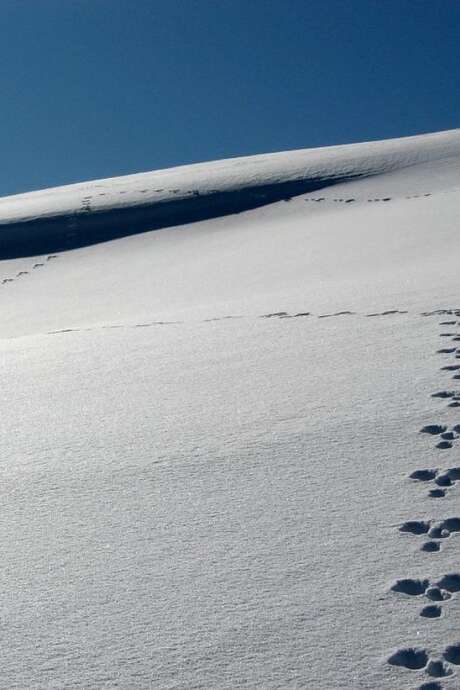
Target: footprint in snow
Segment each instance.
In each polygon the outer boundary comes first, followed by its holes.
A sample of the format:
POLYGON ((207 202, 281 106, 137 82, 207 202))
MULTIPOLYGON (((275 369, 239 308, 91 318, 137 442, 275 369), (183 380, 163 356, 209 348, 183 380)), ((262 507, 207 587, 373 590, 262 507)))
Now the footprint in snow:
POLYGON ((378 313, 372 313, 364 315, 367 317, 385 316, 389 315, 402 314, 407 314, 408 312, 409 311, 399 310, 388 310, 378 313))
MULTIPOLYGON (((452 598, 452 595, 460 592, 460 574, 456 573, 451 573, 445 575, 437 581, 432 583, 429 579, 405 578, 399 579, 394 582, 390 589, 394 593, 412 597, 424 597, 430 601, 439 603, 446 602, 452 598)), ((420 615, 427 618, 426 607, 423 607, 420 615)))
MULTIPOLYGON (((290 314, 284 311, 279 312, 275 312, 262 315, 258 318, 272 318, 287 319, 303 317, 309 316, 312 314, 309 312, 299 312, 295 314, 290 314)), ((225 317, 228 318, 233 318, 231 317, 225 317)))
POLYGON ((435 678, 439 678, 448 676, 453 674, 453 670, 451 669, 449 664, 442 660, 438 659, 434 660, 429 660, 429 661, 424 671, 430 676, 435 678))
POLYGON ((443 590, 436 586, 432 586, 427 589, 425 593, 427 598, 432 601, 439 601, 437 602, 447 601, 451 598, 451 594, 447 591, 443 590))
POLYGON ((435 445, 437 446, 436 447, 440 449, 448 449, 452 448, 453 445, 451 441, 449 440, 444 440, 435 445))
POLYGON ((431 541, 427 541, 429 542, 425 542, 421 547, 421 550, 425 552, 429 552, 431 553, 440 551, 440 546, 439 542, 431 541))
POLYGON ((420 482, 433 482, 440 488, 434 488, 429 491, 429 496, 433 498, 443 498, 446 494, 446 487, 452 487, 460 478, 460 467, 453 467, 441 472, 434 468, 421 469, 413 471, 409 476, 410 479, 420 482))
POLYGON ((442 616, 442 610, 440 606, 438 605, 428 605, 423 608, 420 613, 420 616, 428 618, 438 618, 442 616))
POLYGON ((439 521, 427 521, 419 520, 407 521, 401 524, 399 528, 399 532, 408 533, 416 536, 427 535, 431 541, 425 542, 420 549, 427 552, 439 552, 441 548, 440 540, 448 538, 454 533, 460 532, 460 518, 455 517, 446 519, 439 521))
POLYGON ((403 578, 395 581, 391 587, 391 591, 411 596, 420 596, 426 593, 430 586, 430 581, 426 579, 403 578))
POLYGON ((277 318, 288 316, 288 313, 284 311, 280 312, 276 312, 262 315, 260 318, 274 318, 279 317, 277 318))
POLYGON ((448 469, 447 469, 445 473, 452 481, 453 482, 460 480, 460 467, 453 467, 448 469))
POLYGON ((446 496, 446 491, 443 489, 430 489, 428 495, 432 498, 442 498, 446 496))
POLYGON ((429 532, 431 525, 431 521, 420 521, 416 520, 414 521, 406 521, 400 525, 399 530, 401 532, 409 533, 415 535, 419 535, 426 534, 429 532))
POLYGON ((407 648, 399 649, 388 657, 387 661, 390 665, 399 666, 412 670, 417 670, 425 668, 428 662, 428 656, 426 651, 421 648, 411 647, 407 648))
POLYGON ((436 469, 422 469, 418 470, 415 470, 408 476, 412 479, 418 481, 431 481, 437 476, 438 470, 436 469))
POLYGON ((430 424, 432 425, 427 425, 423 427, 420 431, 422 433, 426 433, 432 435, 439 435, 447 431, 447 426, 443 425, 435 424, 430 424))
POLYGON ((447 518, 443 520, 434 522, 430 527, 428 532, 428 536, 433 539, 444 539, 450 537, 452 533, 460 532, 460 517, 453 517, 451 518, 447 518))
MULTIPOLYGON (((414 647, 400 649, 393 653, 387 660, 390 665, 399 666, 411 670, 419 670, 424 669, 426 674, 432 677, 437 678, 445 677, 453 674, 453 671, 448 663, 441 659, 430 659, 425 649, 414 647)), ((440 687, 436 682, 434 685, 440 687)), ((433 685, 431 682, 428 686, 433 685)))
POLYGON ((446 648, 446 649, 443 655, 446 660, 450 663, 456 665, 460 665, 460 643, 457 643, 446 648))
POLYGON ((425 317, 434 316, 442 316, 446 315, 453 316, 451 315, 460 316, 460 309, 456 308, 451 308, 449 309, 442 309, 434 310, 430 312, 423 312, 421 315, 425 317))
POLYGON ((455 401, 460 401, 460 392, 456 390, 452 391, 453 390, 444 390, 431 394, 431 397, 444 399, 451 398, 455 401))
POLYGON ((441 440, 435 446, 440 449, 447 449, 452 447, 452 442, 457 439, 460 431, 460 425, 453 426, 451 431, 449 431, 447 426, 443 425, 432 424, 423 427, 419 432, 437 436, 439 436, 441 440))
POLYGON ((318 318, 325 318, 339 316, 346 315, 350 315, 354 314, 354 312, 348 311, 342 311, 338 312, 330 314, 319 315, 318 318))
MULTIPOLYGON (((432 678, 441 678, 450 676, 455 672, 451 665, 456 666, 460 665, 460 644, 455 644, 447 647, 441 654, 441 658, 431 659, 426 649, 419 647, 411 647, 396 649, 387 659, 387 663, 393 666, 401 667, 412 671, 416 671, 424 669, 425 673, 432 678)), ((428 682, 421 685, 418 690, 439 690, 442 686, 436 682, 428 682)))

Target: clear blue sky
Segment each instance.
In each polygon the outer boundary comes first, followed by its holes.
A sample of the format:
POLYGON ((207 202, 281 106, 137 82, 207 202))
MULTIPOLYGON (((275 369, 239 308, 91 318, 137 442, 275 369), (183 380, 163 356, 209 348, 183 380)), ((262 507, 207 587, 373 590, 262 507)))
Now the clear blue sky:
POLYGON ((1 152, 0 195, 71 182, 225 157, 416 134, 459 126, 460 100, 460 0, 0 0, 0 148, 1 152))

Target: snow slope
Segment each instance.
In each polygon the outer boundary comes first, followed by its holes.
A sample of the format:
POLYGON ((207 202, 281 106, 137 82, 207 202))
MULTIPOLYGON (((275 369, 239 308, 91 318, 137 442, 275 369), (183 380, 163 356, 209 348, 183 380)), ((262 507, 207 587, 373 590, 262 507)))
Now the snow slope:
POLYGON ((460 341, 458 288, 460 159, 459 130, 421 137, 223 161, 0 199, 3 259, 0 263, 2 398, 1 508, 3 664, 0 688, 175 688, 314 688, 318 690, 431 690, 460 688, 459 565, 460 413, 455 391, 460 391, 460 341), (93 245, 95 205, 78 217, 72 242, 86 246, 62 252, 70 218, 84 195, 94 195, 98 184, 111 199, 110 214, 123 203, 127 211, 111 241, 93 245), (163 176, 166 189, 181 189, 181 208, 167 195, 142 206, 146 227, 170 226, 130 236, 129 212, 138 205, 141 179, 153 185, 163 176), (196 208, 188 216, 186 191, 196 189, 212 208, 205 219, 177 226, 180 219, 196 220, 196 208), (231 203, 220 207, 210 190, 231 196, 231 203), (30 247, 53 247, 55 252, 32 255, 30 247), (254 188, 265 190, 255 204, 254 188))
POLYGON ((396 140, 263 155, 194 165, 54 188, 0 199, 0 257, 6 257, 67 249, 142 231, 235 213, 347 181, 400 170, 410 166, 423 167, 425 163, 431 168, 435 160, 442 167, 454 163, 460 153, 459 133, 455 131, 396 140))

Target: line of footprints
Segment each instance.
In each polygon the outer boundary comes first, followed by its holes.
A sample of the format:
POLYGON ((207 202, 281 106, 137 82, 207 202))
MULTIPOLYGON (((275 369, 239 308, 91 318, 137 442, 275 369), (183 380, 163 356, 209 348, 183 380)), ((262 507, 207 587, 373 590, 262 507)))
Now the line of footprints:
MULTIPOLYGON (((427 578, 415 579, 410 578, 398 579, 391 587, 391 591, 405 596, 423 598, 424 604, 420 611, 420 616, 430 619, 441 618, 443 613, 442 606, 460 591, 460 573, 449 573, 434 581, 427 578)), ((455 672, 455 667, 460 665, 460 642, 446 647, 437 658, 431 658, 425 649, 414 647, 398 649, 387 658, 388 664, 412 670, 424 670, 427 675, 434 679, 452 676, 455 672)), ((425 552, 435 553, 441 551, 444 541, 460 530, 460 517, 451 517, 441 520, 409 520, 398 526, 400 532, 412 535, 421 541, 420 549, 425 552)), ((444 469, 434 468, 417 469, 408 476, 411 481, 429 485, 428 496, 432 498, 444 498, 460 478, 460 467, 453 466, 444 469)), ((435 448, 441 451, 448 451, 453 448, 460 437, 460 423, 449 428, 441 424, 432 424, 422 427, 419 432, 435 438, 435 448)), ((434 394, 432 397, 447 399, 450 407, 460 407, 460 391, 445 390, 434 394)), ((441 371, 453 373, 453 379, 460 379, 460 362, 441 366, 441 371)), ((460 361, 460 348, 452 346, 442 348, 437 352, 442 355, 449 355, 460 361)), ((443 690, 439 680, 434 680, 421 684, 417 690, 443 690)), ((427 313, 423 316, 443 315, 460 316, 460 310, 450 309, 427 313)), ((452 344, 460 340, 460 334, 452 332, 441 332, 441 338, 450 337, 452 344)), ((441 327, 459 325, 456 319, 441 322, 441 327)))
MULTIPOLYGON (((10 283, 19 278, 29 274, 29 271, 25 270, 21 270, 13 277, 8 277, 1 280, 1 284, 6 284, 10 283)), ((43 263, 36 263, 32 265, 32 270, 35 270, 41 268, 46 264, 43 263)), ((50 255, 46 257, 45 261, 49 261, 58 258, 57 255, 50 255)))

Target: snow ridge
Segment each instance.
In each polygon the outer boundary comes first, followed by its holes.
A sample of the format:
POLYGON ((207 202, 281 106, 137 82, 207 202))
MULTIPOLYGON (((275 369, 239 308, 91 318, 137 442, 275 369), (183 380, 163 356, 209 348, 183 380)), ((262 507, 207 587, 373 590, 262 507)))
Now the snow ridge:
POLYGON ((145 231, 193 222, 240 212, 349 181, 383 174, 406 168, 460 156, 460 129, 445 132, 391 140, 260 155, 192 165, 65 186, 0 198, 0 258, 9 258, 45 253, 87 245, 145 231))

